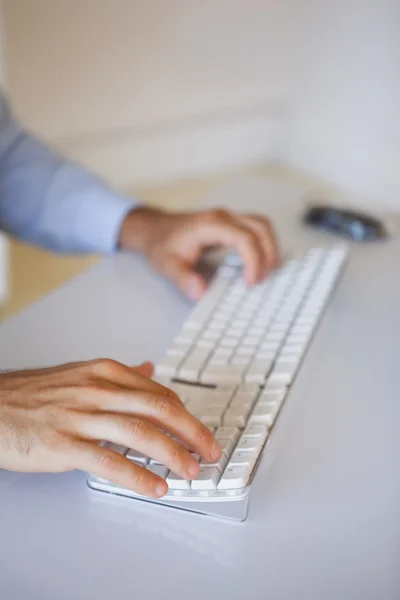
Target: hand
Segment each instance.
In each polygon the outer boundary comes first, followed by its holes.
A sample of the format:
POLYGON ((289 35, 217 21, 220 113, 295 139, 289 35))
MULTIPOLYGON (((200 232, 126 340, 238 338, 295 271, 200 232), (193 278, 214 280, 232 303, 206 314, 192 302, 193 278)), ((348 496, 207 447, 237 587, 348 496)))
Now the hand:
POLYGON ((96 360, 91 362, 73 363, 53 368, 0 374, 0 468, 17 471, 59 472, 77 469, 90 472, 143 495, 161 498, 168 490, 164 480, 115 452, 101 446, 98 442, 105 440, 133 448, 163 463, 172 471, 186 479, 196 478, 200 466, 184 446, 169 437, 165 432, 169 432, 206 460, 211 461, 220 457, 220 449, 211 432, 188 412, 174 392, 149 379, 154 368, 148 362, 135 370, 112 360, 96 360))
POLYGON ((181 291, 194 300, 198 300, 206 289, 206 282, 195 269, 204 250, 208 248, 223 245, 233 248, 241 255, 244 263, 246 281, 250 285, 260 281, 279 264, 279 253, 272 226, 267 218, 259 215, 240 215, 224 210, 217 210, 194 213, 170 213, 148 208, 138 208, 128 215, 122 225, 119 239, 120 247, 141 252, 146 255, 153 267, 176 284, 181 291))

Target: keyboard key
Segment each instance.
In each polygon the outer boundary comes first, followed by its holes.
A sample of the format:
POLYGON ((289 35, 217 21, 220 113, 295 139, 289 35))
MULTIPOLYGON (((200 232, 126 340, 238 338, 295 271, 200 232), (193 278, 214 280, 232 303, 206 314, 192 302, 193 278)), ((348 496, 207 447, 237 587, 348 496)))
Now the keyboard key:
POLYGON ((246 382, 250 382, 263 383, 270 370, 272 366, 272 362, 260 359, 255 359, 250 365, 246 373, 245 378, 246 382))
POLYGON ((226 321, 224 320, 220 320, 215 318, 208 324, 207 329, 210 330, 214 330, 212 329, 219 330, 223 330, 226 326, 226 321))
POLYGON ((161 363, 157 364, 155 368, 155 372, 156 376, 166 376, 175 377, 178 368, 183 359, 181 355, 166 355, 161 363))
POLYGON ((228 408, 223 417, 223 426, 229 426, 244 427, 246 424, 248 415, 251 409, 251 405, 247 406, 244 406, 228 408))
POLYGON ((182 478, 174 473, 170 471, 166 479, 169 489, 174 490, 189 490, 191 487, 191 482, 182 478))
POLYGON ((203 409, 201 414, 194 414, 202 423, 208 427, 220 427, 222 420, 222 415, 226 407, 217 406, 215 407, 210 407, 203 409))
POLYGON ((215 384, 227 382, 228 383, 239 383, 242 381, 243 377, 246 367, 245 365, 230 365, 218 367, 207 366, 203 372, 200 379, 202 383, 209 384, 215 384))
POLYGON ((248 425, 243 432, 243 436, 246 437, 258 437, 263 439, 264 440, 266 439, 268 432, 267 428, 265 426, 261 425, 248 425))
POLYGON ((222 453, 220 458, 217 461, 210 463, 204 460, 201 461, 201 466, 204 467, 214 467, 220 472, 218 473, 222 473, 226 466, 228 462, 228 455, 223 453, 222 453))
POLYGON ((250 355, 249 357, 243 356, 237 356, 232 359, 230 364, 235 365, 242 365, 246 366, 251 362, 252 358, 250 355))
POLYGON ((110 442, 104 442, 103 446, 108 449, 119 454, 125 455, 128 449, 127 447, 117 444, 110 442))
POLYGON ((223 474, 221 479, 218 484, 218 490, 240 489, 246 486, 248 480, 250 475, 249 469, 246 467, 228 467, 223 474))
POLYGON ((135 450, 130 449, 126 455, 128 459, 146 466, 149 462, 149 457, 135 450))
POLYGON ((235 451, 231 456, 229 460, 228 467, 234 467, 238 466, 242 467, 246 467, 251 470, 257 458, 258 454, 252 451, 235 451))
POLYGON ((215 406, 221 406, 226 407, 231 399, 233 395, 234 391, 234 389, 230 390, 222 391, 217 391, 216 393, 212 395, 212 405, 215 406))
POLYGON ((156 475, 164 479, 166 479, 169 472, 169 470, 164 466, 160 464, 151 463, 145 468, 150 471, 156 475))
POLYGON ((228 458, 231 454, 234 448, 236 442, 237 436, 234 438, 220 438, 216 435, 216 440, 217 440, 221 448, 221 452, 228 458))
POLYGON ((236 451, 254 451, 256 452, 260 450, 263 444, 263 438, 259 436, 250 436, 242 435, 239 440, 236 446, 236 451))
POLYGON ((188 356, 184 361, 179 369, 178 376, 184 380, 193 381, 197 381, 200 375, 200 373, 209 355, 209 350, 201 348, 194 348, 188 356))
POLYGON ((235 442, 238 437, 240 433, 240 430, 236 427, 222 426, 217 429, 215 433, 215 437, 218 438, 224 438, 233 439, 235 442))
POLYGON ((254 404, 255 398, 254 394, 250 393, 242 392, 236 394, 231 402, 230 407, 231 408, 236 408, 240 409, 242 407, 246 407, 246 408, 250 407, 254 404))
POLYGON ((256 351, 256 348, 255 348, 251 346, 240 346, 236 351, 236 352, 235 356, 239 357, 252 357, 256 351))
POLYGON ((220 338, 221 334, 221 330, 217 329, 206 329, 201 335, 200 339, 205 340, 217 340, 220 338))
POLYGON ((245 332, 245 328, 236 328, 232 327, 226 330, 226 335, 230 337, 241 338, 244 332, 245 332))
POLYGON ((223 337, 220 341, 220 346, 222 347, 226 347, 233 348, 237 346, 239 342, 239 338, 235 337, 223 337))
POLYGON ((210 351, 211 352, 215 346, 215 344, 213 340, 208 340, 200 339, 196 341, 196 346, 199 348, 209 349, 210 351))
POLYGON ((213 357, 223 357, 230 358, 232 355, 234 351, 232 348, 226 347, 217 347, 214 352, 213 357))
POLYGON ((268 404, 264 403, 258 404, 253 410, 250 416, 248 421, 249 425, 258 424, 264 424, 269 427, 272 426, 279 410, 279 404, 275 402, 268 404))
POLYGON ((202 465, 200 468, 200 471, 196 479, 192 480, 191 485, 192 490, 209 490, 216 489, 219 480, 221 476, 220 471, 215 467, 202 465))

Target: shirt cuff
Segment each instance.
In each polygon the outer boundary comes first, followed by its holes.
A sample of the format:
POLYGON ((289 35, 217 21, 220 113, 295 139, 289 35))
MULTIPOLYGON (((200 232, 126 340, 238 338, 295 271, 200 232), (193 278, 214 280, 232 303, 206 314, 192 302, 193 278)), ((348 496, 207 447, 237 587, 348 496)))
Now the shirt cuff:
POLYGON ((128 197, 114 193, 112 190, 98 186, 96 190, 80 191, 80 207, 77 216, 75 232, 77 245, 84 251, 105 254, 111 253, 116 251, 118 247, 118 240, 121 227, 124 220, 129 213, 140 205, 139 203, 128 197))

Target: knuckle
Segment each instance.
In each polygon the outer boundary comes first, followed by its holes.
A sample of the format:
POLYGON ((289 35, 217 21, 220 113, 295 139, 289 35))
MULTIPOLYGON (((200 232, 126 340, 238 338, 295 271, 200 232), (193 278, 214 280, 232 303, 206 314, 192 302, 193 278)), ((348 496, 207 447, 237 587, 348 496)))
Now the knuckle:
POLYGON ((154 401, 154 405, 155 411, 163 417, 166 418, 170 417, 173 410, 170 399, 164 396, 157 396, 154 401))
POLYGON ((210 438, 211 434, 211 433, 208 429, 204 424, 200 423, 198 426, 196 434, 196 439, 200 444, 210 438))
POLYGON ((98 359, 91 361, 90 366, 91 366, 91 370, 94 374, 99 376, 108 377, 114 374, 119 371, 121 365, 116 361, 112 359, 106 358, 101 358, 103 359, 98 359))
POLYGON ((165 396, 170 400, 175 401, 173 402, 178 402, 181 404, 183 404, 180 399, 178 395, 172 390, 169 388, 165 388, 165 396))
POLYGON ((119 457, 115 454, 106 452, 108 453, 101 453, 98 457, 98 465, 102 471, 109 473, 114 473, 119 470, 119 457))
POLYGON ((145 478, 146 473, 144 468, 140 467, 136 467, 135 471, 133 475, 133 484, 135 488, 139 488, 143 485, 145 478))
POLYGON ((147 427, 144 421, 138 419, 134 419, 130 418, 132 419, 127 419, 122 422, 121 428, 123 432, 129 436, 140 440, 146 437, 147 431, 147 427))
POLYGON ((201 213, 202 220, 203 220, 212 224, 219 223, 219 222, 228 220, 232 217, 228 210, 221 208, 217 208, 201 213))
POLYGON ((171 459, 174 463, 179 464, 183 463, 184 459, 184 451, 183 447, 176 443, 173 448, 171 452, 171 459))
POLYGON ((253 247, 257 245, 257 237, 255 233, 250 229, 245 229, 243 228, 240 232, 240 236, 244 244, 249 245, 253 247))

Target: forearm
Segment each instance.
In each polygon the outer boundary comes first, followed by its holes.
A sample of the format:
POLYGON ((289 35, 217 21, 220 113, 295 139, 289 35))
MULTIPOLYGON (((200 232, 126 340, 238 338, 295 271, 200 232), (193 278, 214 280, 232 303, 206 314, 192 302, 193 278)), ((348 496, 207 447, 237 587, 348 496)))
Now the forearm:
POLYGON ((0 97, 0 226, 11 234, 24 240, 56 251, 75 252, 109 252, 115 249, 121 225, 126 215, 136 205, 131 199, 115 193, 103 183, 84 169, 60 156, 24 130, 13 118, 4 99, 0 97))

